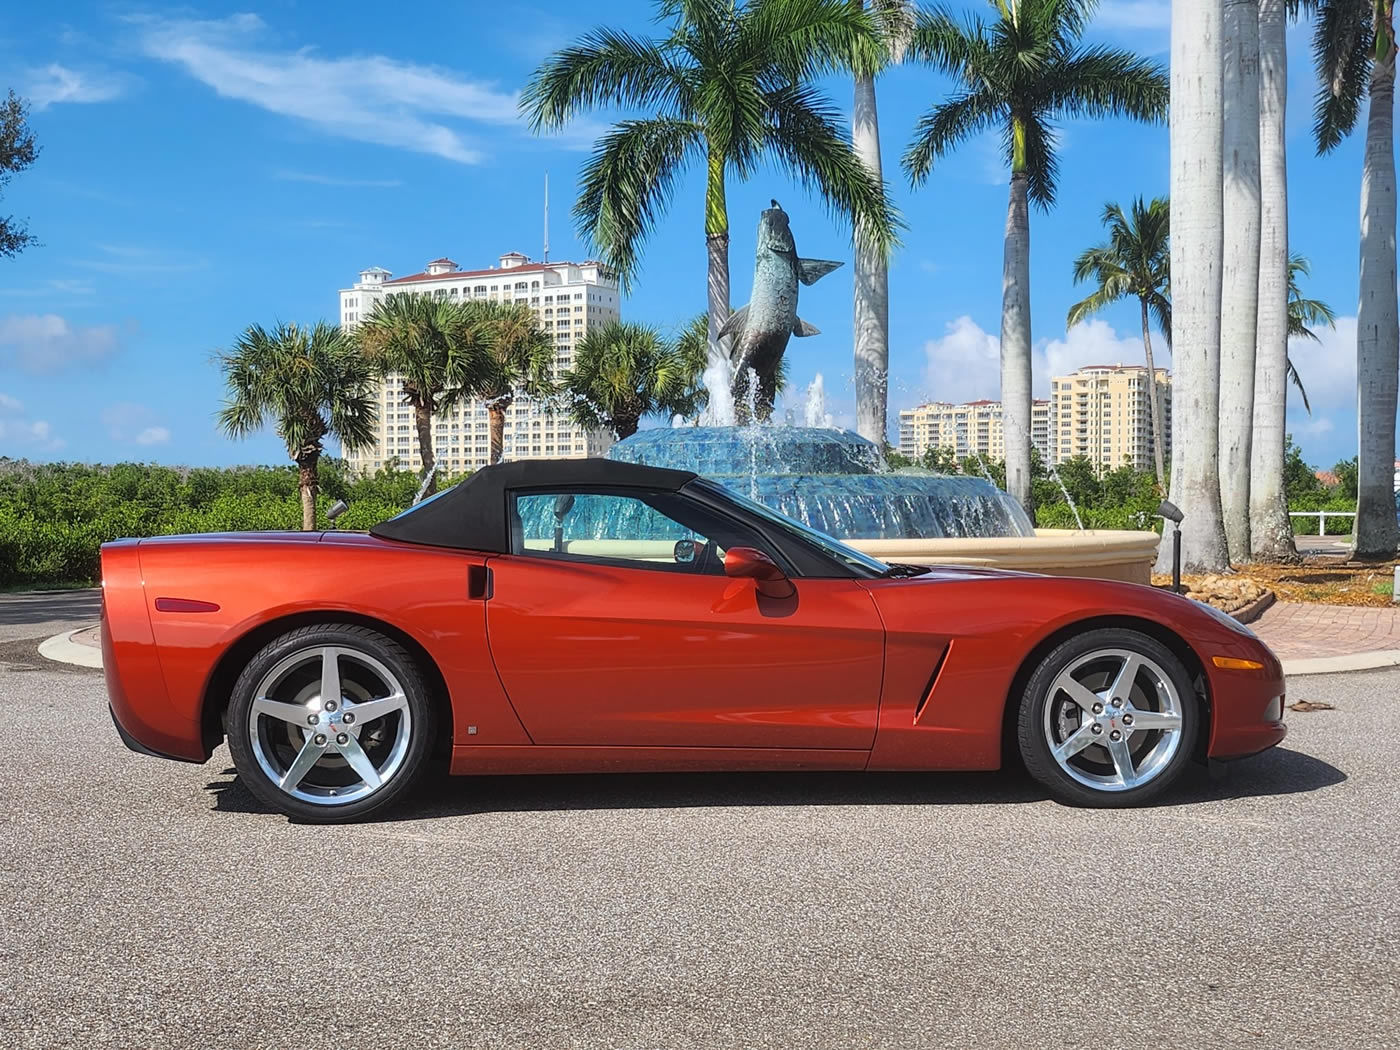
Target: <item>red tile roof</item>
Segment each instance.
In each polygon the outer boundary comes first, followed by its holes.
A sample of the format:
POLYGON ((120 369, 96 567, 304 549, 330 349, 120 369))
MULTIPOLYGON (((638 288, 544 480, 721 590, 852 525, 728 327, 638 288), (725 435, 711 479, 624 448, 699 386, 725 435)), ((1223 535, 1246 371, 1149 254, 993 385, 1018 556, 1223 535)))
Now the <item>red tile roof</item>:
POLYGON ((512 274, 531 273, 538 273, 559 265, 573 265, 568 263, 533 263, 507 268, 493 268, 471 271, 457 270, 445 273, 432 274, 423 272, 383 282, 387 285, 394 285, 426 281, 443 280, 485 276, 497 278, 509 278, 512 274))

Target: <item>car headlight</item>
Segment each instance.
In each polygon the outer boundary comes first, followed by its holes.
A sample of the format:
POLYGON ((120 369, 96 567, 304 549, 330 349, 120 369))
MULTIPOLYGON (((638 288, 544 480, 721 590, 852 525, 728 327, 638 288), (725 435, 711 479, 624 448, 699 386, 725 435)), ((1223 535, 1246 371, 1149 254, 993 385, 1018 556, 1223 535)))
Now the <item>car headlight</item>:
POLYGON ((1195 602, 1204 611, 1236 632, 1251 638, 1258 638, 1250 628, 1227 613, 1209 604, 1202 602, 1195 602))

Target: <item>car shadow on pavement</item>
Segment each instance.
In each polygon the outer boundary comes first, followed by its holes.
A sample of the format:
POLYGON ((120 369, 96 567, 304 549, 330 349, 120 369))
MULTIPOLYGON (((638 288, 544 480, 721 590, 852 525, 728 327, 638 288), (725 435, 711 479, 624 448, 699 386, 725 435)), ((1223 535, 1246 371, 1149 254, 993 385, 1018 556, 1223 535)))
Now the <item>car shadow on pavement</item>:
MULTIPOLYGON (((716 773, 637 773, 451 777, 441 768, 433 770, 413 797, 370 821, 396 822, 493 812, 781 806, 1006 805, 1045 802, 1049 796, 1020 769, 973 773, 868 773, 834 772, 716 773)), ((1191 766, 1182 781, 1156 804, 1168 806, 1308 792, 1343 782, 1347 775, 1330 764, 1296 751, 1279 748, 1229 765, 1224 778, 1213 778, 1203 767, 1191 766)), ((233 768, 226 768, 221 778, 208 784, 218 810, 229 812, 270 812, 237 779, 233 768)))

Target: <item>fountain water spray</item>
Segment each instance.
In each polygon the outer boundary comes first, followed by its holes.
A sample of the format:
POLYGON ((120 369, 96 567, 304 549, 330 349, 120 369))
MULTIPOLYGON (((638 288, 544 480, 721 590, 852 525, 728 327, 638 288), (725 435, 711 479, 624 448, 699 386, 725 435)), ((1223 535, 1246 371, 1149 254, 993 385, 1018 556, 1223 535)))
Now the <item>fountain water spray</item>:
POLYGON ((1048 467, 1051 475, 1055 480, 1070 507, 1079 530, 1086 531, 1076 505, 1052 461, 1048 467))
POLYGON ((436 475, 439 469, 440 461, 435 456, 433 465, 426 471, 420 486, 415 495, 412 502, 415 506, 422 500, 427 489, 432 480, 436 475))
POLYGON ((805 407, 805 426, 813 428, 828 428, 832 426, 832 417, 826 410, 826 401, 824 387, 824 379, 822 373, 818 372, 807 388, 807 395, 805 407))

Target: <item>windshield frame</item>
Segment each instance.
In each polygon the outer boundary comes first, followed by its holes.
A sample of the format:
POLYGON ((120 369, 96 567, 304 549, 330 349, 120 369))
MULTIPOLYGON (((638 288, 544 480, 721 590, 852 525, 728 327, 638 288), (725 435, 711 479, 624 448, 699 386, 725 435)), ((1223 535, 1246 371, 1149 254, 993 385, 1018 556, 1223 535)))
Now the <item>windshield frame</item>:
POLYGON ((887 574, 890 566, 882 561, 855 549, 828 535, 767 506, 740 494, 709 478, 698 477, 685 487, 698 489, 711 498, 727 503, 744 516, 758 519, 761 524, 781 530, 785 538, 798 541, 810 548, 814 548, 827 559, 836 563, 850 574, 864 578, 877 578, 887 574))

